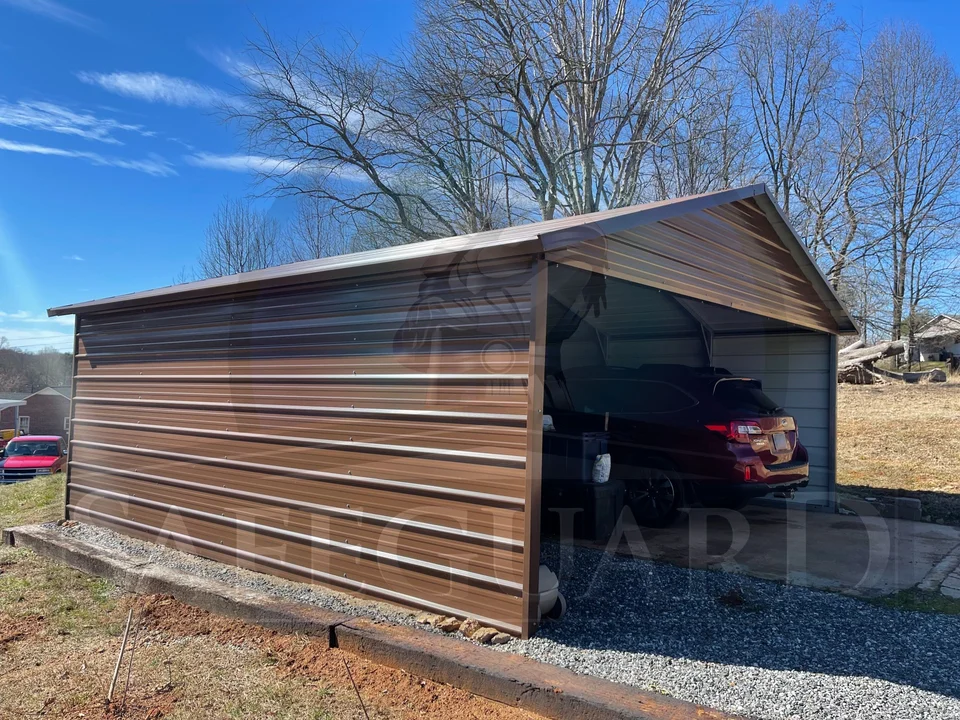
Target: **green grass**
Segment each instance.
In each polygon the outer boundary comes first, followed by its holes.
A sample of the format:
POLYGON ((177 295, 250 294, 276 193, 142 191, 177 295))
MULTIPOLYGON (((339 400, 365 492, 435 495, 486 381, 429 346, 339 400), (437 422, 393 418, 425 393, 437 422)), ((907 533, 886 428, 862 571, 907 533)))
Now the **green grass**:
POLYGON ((54 521, 63 517, 65 484, 65 474, 60 473, 53 475, 39 477, 35 479, 10 485, 0 486, 0 527, 4 528, 12 526, 54 521))
POLYGON ((895 609, 920 612, 960 615, 960 599, 950 598, 936 591, 926 591, 915 588, 911 588, 892 595, 874 599, 872 602, 881 606, 895 609))

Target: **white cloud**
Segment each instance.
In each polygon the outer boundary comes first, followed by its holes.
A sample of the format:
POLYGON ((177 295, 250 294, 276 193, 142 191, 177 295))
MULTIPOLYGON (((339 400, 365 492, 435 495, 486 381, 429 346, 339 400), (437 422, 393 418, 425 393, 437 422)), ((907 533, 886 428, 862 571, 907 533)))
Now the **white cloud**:
POLYGON ((49 346, 62 350, 70 350, 74 344, 72 334, 59 328, 73 327, 75 321, 70 317, 58 317, 50 318, 44 315, 21 310, 16 312, 0 312, 0 338, 5 338, 11 346, 35 352, 49 346))
POLYGON ((197 167, 238 172, 261 172, 270 174, 291 172, 297 170, 297 163, 287 160, 256 155, 218 155, 205 152, 185 156, 184 160, 189 164, 197 167))
POLYGON ((214 88, 183 78, 173 77, 159 73, 143 73, 125 72, 103 73, 81 72, 76 75, 82 82, 93 85, 97 85, 110 92, 155 103, 161 103, 181 107, 214 107, 231 100, 228 94, 214 88))
POLYGON ((109 118, 100 118, 88 112, 77 112, 53 103, 43 102, 20 101, 14 104, 0 99, 0 125, 53 132, 111 144, 123 144, 113 134, 118 131, 134 132, 149 137, 155 134, 138 125, 122 123, 109 118))
POLYGON ((78 255, 74 254, 75 255, 68 255, 63 257, 62 259, 77 262, 82 262, 86 259, 78 255))
POLYGON ((89 30, 93 29, 99 25, 98 21, 83 13, 70 8, 53 0, 0 0, 0 4, 5 4, 38 15, 46 17, 53 20, 89 30))
POLYGON ((31 313, 24 310, 20 310, 12 313, 0 311, 0 320, 5 322, 12 321, 31 323, 63 325, 73 327, 74 323, 74 318, 67 316, 63 316, 49 317, 45 315, 31 313))
POLYGON ((317 163, 304 162, 300 163, 293 160, 257 155, 219 155, 203 152, 184 156, 184 161, 190 165, 202 168, 235 172, 258 173, 273 175, 292 173, 309 174, 352 183, 368 182, 370 180, 361 172, 353 168, 338 168, 322 167, 317 163))
POLYGON ((252 65, 244 60, 234 52, 220 49, 213 49, 197 48, 199 54, 222 71, 231 76, 240 79, 247 77, 253 69, 252 65))
POLYGON ((105 156, 98 153, 83 151, 77 151, 41 145, 21 143, 7 140, 0 138, 0 151, 4 151, 83 159, 97 166, 107 166, 133 170, 146 173, 155 176, 164 176, 177 175, 176 171, 170 163, 158 155, 152 154, 147 158, 134 160, 105 156))
POLYGON ((41 330, 34 328, 22 329, 0 325, 0 338, 5 338, 9 343, 11 347, 32 351, 37 351, 51 346, 61 351, 71 350, 73 346, 73 337, 72 333, 49 330, 41 330))

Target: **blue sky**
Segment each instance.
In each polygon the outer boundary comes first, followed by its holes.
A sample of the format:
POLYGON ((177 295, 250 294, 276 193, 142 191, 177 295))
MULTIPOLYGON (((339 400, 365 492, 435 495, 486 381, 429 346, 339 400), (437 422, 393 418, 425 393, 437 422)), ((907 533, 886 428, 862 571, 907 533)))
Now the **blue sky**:
MULTIPOLYGON (((388 0, 239 2, 235 0, 154 1, 0 0, 0 335, 31 351, 48 344, 64 349, 71 347, 70 318, 46 319, 46 307, 170 284, 181 268, 194 264, 208 220, 222 199, 260 192, 249 168, 256 163, 236 129, 223 123, 214 112, 216 101, 235 92, 237 84, 229 65, 242 51, 247 39, 258 37, 258 20, 280 35, 352 33, 369 49, 389 52, 413 26, 413 0, 388 0)), ((865 3, 843 1, 836 4, 845 18, 858 20, 862 6, 868 28, 892 17, 916 22, 929 29, 948 52, 960 29, 960 12, 947 0, 871 0, 865 3)))

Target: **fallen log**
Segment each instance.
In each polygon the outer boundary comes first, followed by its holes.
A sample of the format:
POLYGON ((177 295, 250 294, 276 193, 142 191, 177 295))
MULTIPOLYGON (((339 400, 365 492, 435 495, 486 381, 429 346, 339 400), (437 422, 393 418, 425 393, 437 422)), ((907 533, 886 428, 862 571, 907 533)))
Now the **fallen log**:
POLYGON ((906 352, 906 342, 902 340, 890 341, 865 348, 860 348, 845 354, 839 361, 840 368, 855 364, 866 365, 872 364, 882 359, 895 356, 906 352))
POLYGON ((841 356, 859 349, 865 347, 865 342, 862 340, 858 340, 853 343, 843 348, 838 351, 838 355, 841 356))
POLYGON ((869 347, 849 347, 838 353, 838 382, 857 384, 872 384, 885 375, 874 364, 880 360, 902 354, 907 350, 907 343, 901 340, 883 342, 869 347))

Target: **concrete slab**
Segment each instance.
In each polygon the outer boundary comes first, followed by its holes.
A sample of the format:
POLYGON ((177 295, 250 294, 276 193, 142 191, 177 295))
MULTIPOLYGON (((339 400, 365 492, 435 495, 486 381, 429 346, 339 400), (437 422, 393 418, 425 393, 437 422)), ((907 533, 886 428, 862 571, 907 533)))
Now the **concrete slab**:
POLYGON ((620 528, 605 546, 606 550, 693 568, 723 570, 782 582, 869 597, 886 595, 918 585, 960 546, 960 528, 905 520, 880 517, 868 503, 852 506, 855 515, 807 512, 800 507, 749 506, 741 511, 695 508, 676 526, 663 529, 638 528, 627 511, 620 528))

